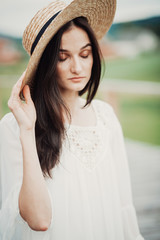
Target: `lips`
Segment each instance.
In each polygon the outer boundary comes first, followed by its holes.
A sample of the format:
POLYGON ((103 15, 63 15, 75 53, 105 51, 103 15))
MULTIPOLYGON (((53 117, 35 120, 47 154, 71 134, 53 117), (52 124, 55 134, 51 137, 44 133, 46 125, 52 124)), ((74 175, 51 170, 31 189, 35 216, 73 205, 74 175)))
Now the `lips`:
POLYGON ((70 78, 68 79, 74 82, 79 82, 86 77, 72 77, 74 78, 70 78))

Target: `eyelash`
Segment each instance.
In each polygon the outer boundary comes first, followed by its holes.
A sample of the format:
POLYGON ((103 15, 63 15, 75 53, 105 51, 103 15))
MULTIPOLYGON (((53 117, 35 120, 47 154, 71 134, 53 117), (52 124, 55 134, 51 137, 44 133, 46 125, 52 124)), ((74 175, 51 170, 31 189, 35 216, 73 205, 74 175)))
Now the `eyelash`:
POLYGON ((59 60, 60 62, 64 62, 67 58, 63 59, 58 58, 60 59, 59 60))
POLYGON ((80 56, 83 58, 88 58, 89 54, 85 56, 80 56))
MULTIPOLYGON (((63 61, 67 60, 68 57, 64 58, 66 59, 61 59, 59 58, 60 63, 61 62, 65 62, 63 61)), ((89 54, 85 56, 80 56, 85 59, 88 58, 89 54)))

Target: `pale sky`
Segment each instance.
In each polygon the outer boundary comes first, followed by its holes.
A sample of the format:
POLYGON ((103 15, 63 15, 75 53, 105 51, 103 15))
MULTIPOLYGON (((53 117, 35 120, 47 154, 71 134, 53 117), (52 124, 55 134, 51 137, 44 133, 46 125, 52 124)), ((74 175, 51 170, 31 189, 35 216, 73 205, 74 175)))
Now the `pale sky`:
MULTIPOLYGON (((35 13, 42 7, 48 4, 52 0, 0 0, 0 33, 2 33, 21 37, 26 26, 35 13)), ((117 9, 115 18, 114 22, 121 22, 138 19, 142 19, 146 17, 148 17, 160 15, 160 0, 117 0, 117 9)), ((67 0, 65 1, 69 1, 71 0, 67 0)))

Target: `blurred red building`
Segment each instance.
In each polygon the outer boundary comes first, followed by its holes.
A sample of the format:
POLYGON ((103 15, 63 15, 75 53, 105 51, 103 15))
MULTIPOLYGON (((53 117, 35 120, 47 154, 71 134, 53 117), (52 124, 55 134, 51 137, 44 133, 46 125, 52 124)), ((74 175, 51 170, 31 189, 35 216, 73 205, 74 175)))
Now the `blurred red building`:
POLYGON ((13 43, 13 42, 8 39, 2 38, 0 38, 0 64, 2 65, 9 64, 13 64, 20 60, 21 59, 21 55, 20 51, 17 50, 13 43))

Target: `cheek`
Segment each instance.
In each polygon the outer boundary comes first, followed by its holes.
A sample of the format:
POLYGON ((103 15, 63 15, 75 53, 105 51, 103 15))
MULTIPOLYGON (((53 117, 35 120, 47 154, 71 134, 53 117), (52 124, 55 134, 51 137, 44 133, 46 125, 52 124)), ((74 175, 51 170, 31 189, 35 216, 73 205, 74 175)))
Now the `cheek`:
POLYGON ((62 77, 67 74, 65 73, 68 72, 68 68, 69 69, 67 64, 63 63, 58 63, 57 66, 57 73, 59 77, 62 77))
POLYGON ((93 63, 93 58, 88 59, 90 60, 85 64, 85 68, 87 72, 88 70, 88 74, 91 74, 93 63))

